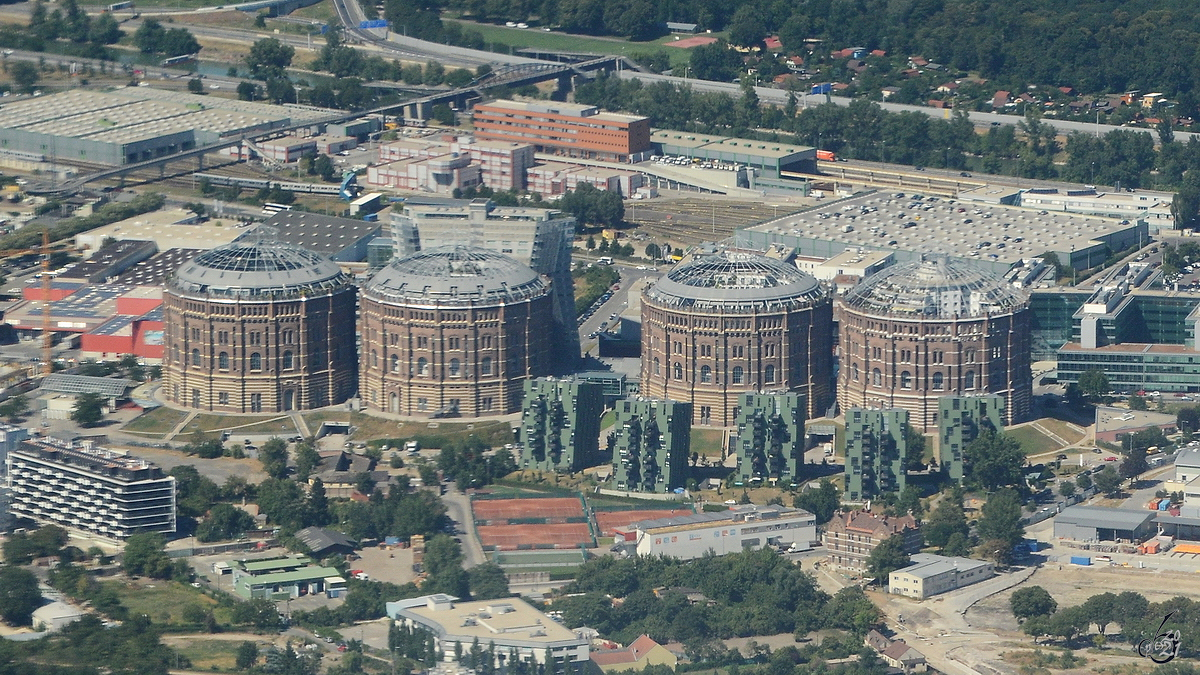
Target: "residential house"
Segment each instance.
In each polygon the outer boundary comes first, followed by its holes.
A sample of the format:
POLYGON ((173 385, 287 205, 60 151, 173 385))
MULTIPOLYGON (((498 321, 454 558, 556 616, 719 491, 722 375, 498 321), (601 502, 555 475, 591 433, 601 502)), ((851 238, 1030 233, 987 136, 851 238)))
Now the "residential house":
POLYGON ((892 86, 882 87, 881 93, 882 97, 885 101, 892 95, 900 91, 899 87, 892 86))
POLYGON ((664 665, 673 670, 678 662, 678 658, 670 651, 643 633, 627 647, 619 649, 591 651, 589 669, 590 673, 612 673, 624 671, 640 671, 651 665, 664 665))
POLYGON ((1064 94, 1070 96, 1074 96, 1076 92, 1073 87, 1067 86, 1061 86, 1057 89, 1064 94))
POLYGON ((886 51, 878 49, 873 49, 875 50, 871 50, 870 55, 879 57, 883 57, 887 55, 886 51))
POLYGON ((775 50, 782 49, 782 44, 780 38, 777 36, 772 36, 765 38, 764 42, 767 49, 770 50, 775 50))
POLYGON ((1006 107, 1010 102, 1010 92, 1004 90, 1000 90, 995 93, 991 104, 993 109, 1006 107))
POLYGON ((903 536, 905 552, 916 553, 921 549, 922 537, 916 521, 911 515, 895 517, 874 514, 868 511, 855 510, 836 514, 827 525, 822 537, 831 564, 838 568, 856 571, 865 571, 867 559, 876 546, 893 535, 903 536))
POLYGON ((890 666, 898 669, 905 673, 922 673, 927 672, 927 663, 923 654, 902 640, 896 640, 886 649, 880 653, 881 658, 890 666))
POLYGON ((909 66, 913 68, 921 68, 927 66, 929 62, 921 56, 910 56, 908 60, 909 66))
POLYGON ((950 106, 949 105, 948 102, 941 100, 935 99, 931 99, 927 101, 927 106, 939 109, 944 109, 950 106))
POLYGON ((959 87, 959 82, 951 81, 942 84, 937 87, 936 91, 940 93, 951 94, 956 93, 959 87))

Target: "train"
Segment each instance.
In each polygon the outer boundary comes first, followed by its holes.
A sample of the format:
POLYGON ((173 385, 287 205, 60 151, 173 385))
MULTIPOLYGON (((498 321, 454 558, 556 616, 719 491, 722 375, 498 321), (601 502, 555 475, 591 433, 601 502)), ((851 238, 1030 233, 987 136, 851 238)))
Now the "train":
POLYGON ((195 173, 195 178, 208 181, 211 185, 237 187, 258 190, 266 188, 275 188, 296 193, 339 195, 341 191, 341 186, 271 180, 225 176, 201 173, 195 173))

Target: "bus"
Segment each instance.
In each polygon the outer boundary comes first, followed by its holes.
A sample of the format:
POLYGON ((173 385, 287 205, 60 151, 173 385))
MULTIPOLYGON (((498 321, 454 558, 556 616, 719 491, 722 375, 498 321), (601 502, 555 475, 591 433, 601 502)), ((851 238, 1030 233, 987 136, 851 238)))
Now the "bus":
POLYGON ((604 256, 606 257, 600 257, 597 264, 604 265, 612 265, 614 262, 612 257, 604 256))

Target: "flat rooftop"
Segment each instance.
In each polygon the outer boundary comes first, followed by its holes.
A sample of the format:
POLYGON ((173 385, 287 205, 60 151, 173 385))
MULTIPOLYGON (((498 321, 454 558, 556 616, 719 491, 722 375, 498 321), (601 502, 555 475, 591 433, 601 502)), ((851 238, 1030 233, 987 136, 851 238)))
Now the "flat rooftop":
POLYGON ((815 154, 815 148, 775 142, 761 141, 672 130, 652 130, 651 143, 668 145, 695 150, 733 154, 740 154, 779 159, 791 157, 802 154, 815 154))
POLYGON ((142 286, 161 286, 172 273, 184 264, 197 256, 203 250, 192 248, 172 248, 161 252, 154 256, 138 263, 120 275, 117 280, 118 283, 142 286))
POLYGON ((1177 419, 1177 415, 1147 411, 1134 411, 1126 409, 1097 406, 1095 416, 1096 432, 1117 431, 1124 429, 1141 429, 1151 426, 1175 425, 1177 419))
POLYGON ((664 531, 677 531, 712 527, 722 523, 731 523, 736 522, 744 524, 763 521, 770 521, 788 518, 814 518, 813 514, 801 509, 778 506, 762 506, 750 505, 717 512, 707 512, 654 519, 632 523, 631 527, 645 531, 657 530, 664 531))
POLYGON ((1158 514, 1154 511, 1130 510, 1104 507, 1076 505, 1066 508, 1055 517, 1056 522, 1060 521, 1086 527, 1093 527, 1101 529, 1135 530, 1158 514))
POLYGON ((595 106, 547 101, 529 101, 498 100, 475 107, 498 108, 533 114, 549 114, 570 117, 576 117, 623 123, 628 123, 648 119, 642 116, 606 112, 602 112, 595 106))
POLYGON ((131 239, 153 241, 160 250, 179 248, 205 250, 229 243, 245 232, 244 228, 235 227, 235 220, 218 218, 204 223, 191 223, 195 215, 182 209, 170 209, 140 215, 76 235, 76 246, 98 249, 106 238, 121 240, 131 239))
POLYGON ((1174 344, 1128 343, 1119 343, 1104 345, 1093 348, 1083 348, 1080 343, 1065 343, 1059 351, 1064 352, 1130 354, 1183 354, 1190 353, 1200 355, 1200 353, 1184 345, 1174 344))
POLYGON ((986 566, 990 564, 984 561, 960 557, 953 557, 918 553, 911 556, 912 565, 897 570, 893 573, 904 574, 923 579, 929 578, 953 571, 966 572, 986 566))
MULTIPOLYGON (((366 238, 372 238, 382 233, 382 222, 371 222, 297 211, 285 210, 274 215, 263 224, 263 228, 275 228, 275 239, 328 256, 335 256, 348 247, 354 246, 366 238)), ((253 229, 244 234, 241 238, 253 238, 253 229)))
POLYGON ((44 438, 36 441, 23 441, 13 452, 26 454, 47 461, 67 465, 132 481, 160 479, 167 475, 157 466, 135 457, 118 454, 102 448, 94 447, 80 447, 71 442, 52 438, 44 438))
POLYGON ((568 641, 582 641, 575 633, 518 598, 465 602, 442 602, 435 604, 426 596, 389 604, 389 613, 410 615, 427 625, 440 627, 443 633, 466 638, 466 643, 477 637, 481 643, 499 639, 528 642, 553 643, 568 641))
POLYGON ((847 246, 926 253, 938 253, 961 258, 1011 264, 1052 251, 1080 250, 1089 248, 1101 236, 1129 230, 1134 225, 1123 225, 1117 220, 1072 213, 1052 212, 993 204, 985 204, 908 192, 877 191, 825 203, 813 209, 745 228, 749 231, 809 238, 847 246), (984 241, 991 242, 990 246, 979 248, 984 241))

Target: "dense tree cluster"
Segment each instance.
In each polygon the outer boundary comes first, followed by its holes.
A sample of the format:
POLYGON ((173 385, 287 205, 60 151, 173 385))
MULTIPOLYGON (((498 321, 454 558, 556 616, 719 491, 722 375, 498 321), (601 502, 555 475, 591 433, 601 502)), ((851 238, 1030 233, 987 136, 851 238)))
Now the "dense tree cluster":
POLYGON ((26 34, 32 44, 12 45, 42 51, 48 43, 63 41, 69 46, 65 51, 72 54, 90 58, 107 59, 111 56, 105 46, 117 43, 124 34, 116 21, 110 13, 104 13, 93 19, 73 0, 65 0, 49 12, 42 0, 37 0, 31 8, 29 28, 26 34))
POLYGON ((56 525, 46 525, 30 533, 24 532, 17 532, 9 535, 3 546, 4 561, 11 565, 22 565, 31 563, 35 557, 58 556, 69 540, 69 536, 66 530, 56 525))
POLYGON ((159 630, 145 615, 133 616, 119 625, 108 627, 95 615, 85 615, 82 619, 43 639, 26 642, 0 641, 0 675, 98 675, 102 673, 152 675, 167 675, 169 668, 190 668, 189 661, 161 643, 159 630))
POLYGON ((491 451, 488 445, 478 437, 472 435, 463 440, 447 442, 443 445, 437 460, 438 468, 447 479, 452 480, 462 489, 482 487, 517 470, 517 464, 511 452, 506 449, 491 451))
POLYGON ((201 46, 188 30, 184 28, 174 28, 166 29, 157 20, 150 18, 145 18, 133 37, 134 44, 144 53, 159 54, 168 57, 196 54, 201 50, 201 46))
POLYGON ((1015 438, 988 428, 964 448, 964 457, 966 468, 966 478, 969 483, 990 491, 1006 487, 1023 485, 1022 470, 1026 463, 1026 459, 1020 445, 1015 438))
POLYGON ((623 222, 624 208, 620 194, 606 190, 601 190, 588 183, 581 183, 575 190, 566 192, 558 202, 557 207, 574 216, 582 226, 616 226, 623 222))
POLYGON ((819 589, 812 578, 770 548, 721 556, 708 556, 690 561, 661 558, 616 559, 604 557, 589 561, 581 567, 575 581, 564 588, 565 597, 558 598, 553 605, 564 612, 564 621, 571 627, 586 625, 626 644, 645 632, 658 641, 676 640, 695 646, 719 638, 796 632, 801 634, 821 628, 840 628, 864 632, 879 621, 879 612, 858 587, 849 587, 831 598, 819 589), (690 603, 682 593, 654 593, 655 588, 680 586, 698 589, 716 604, 690 603), (620 607, 613 607, 612 597, 625 598, 620 607))

